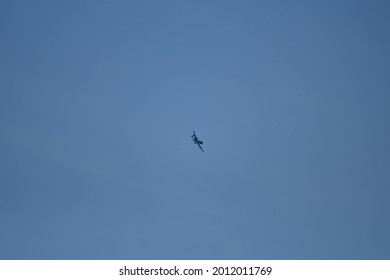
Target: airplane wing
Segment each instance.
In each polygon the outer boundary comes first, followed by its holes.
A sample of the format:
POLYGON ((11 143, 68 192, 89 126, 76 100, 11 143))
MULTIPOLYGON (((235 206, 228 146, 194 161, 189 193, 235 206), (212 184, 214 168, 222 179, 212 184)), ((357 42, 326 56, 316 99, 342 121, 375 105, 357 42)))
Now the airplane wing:
POLYGON ((203 153, 204 151, 201 146, 200 143, 197 143, 199 147, 202 151, 203 153))

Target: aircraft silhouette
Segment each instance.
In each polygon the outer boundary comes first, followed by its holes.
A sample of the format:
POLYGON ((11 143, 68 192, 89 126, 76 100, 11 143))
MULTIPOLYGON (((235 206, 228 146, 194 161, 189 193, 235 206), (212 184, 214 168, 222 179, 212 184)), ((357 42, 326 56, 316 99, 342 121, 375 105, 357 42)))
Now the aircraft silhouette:
POLYGON ((203 152, 204 152, 201 146, 202 143, 203 145, 203 141, 199 140, 195 133, 195 131, 193 131, 193 135, 191 137, 195 145, 196 143, 202 151, 203 152))

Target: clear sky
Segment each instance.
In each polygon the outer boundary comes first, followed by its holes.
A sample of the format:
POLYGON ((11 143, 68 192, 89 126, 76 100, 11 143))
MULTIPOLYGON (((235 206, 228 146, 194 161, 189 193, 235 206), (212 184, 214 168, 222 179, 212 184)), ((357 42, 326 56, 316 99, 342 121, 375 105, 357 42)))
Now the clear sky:
POLYGON ((0 1, 0 259, 390 259, 390 1, 172 1, 0 1), (204 154, 191 140, 192 129, 203 142, 204 154))

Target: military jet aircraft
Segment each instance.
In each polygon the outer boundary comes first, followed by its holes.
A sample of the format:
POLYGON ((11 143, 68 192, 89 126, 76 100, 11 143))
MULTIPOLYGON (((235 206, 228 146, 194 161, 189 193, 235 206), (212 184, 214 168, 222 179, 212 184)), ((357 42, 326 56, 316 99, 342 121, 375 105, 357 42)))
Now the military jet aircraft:
POLYGON ((193 131, 193 135, 191 137, 195 145, 196 143, 202 151, 203 152, 204 152, 201 146, 203 143, 203 141, 199 140, 195 133, 195 131, 193 131))

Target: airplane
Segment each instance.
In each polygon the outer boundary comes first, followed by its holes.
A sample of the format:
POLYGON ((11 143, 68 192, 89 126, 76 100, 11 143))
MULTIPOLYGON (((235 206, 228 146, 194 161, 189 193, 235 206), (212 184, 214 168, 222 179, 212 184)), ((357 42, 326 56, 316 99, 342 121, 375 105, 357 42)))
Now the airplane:
POLYGON ((203 152, 204 152, 201 146, 202 143, 203 145, 203 141, 199 140, 195 133, 195 131, 193 131, 193 135, 191 137, 194 142, 194 144, 197 144, 202 151, 203 152))

